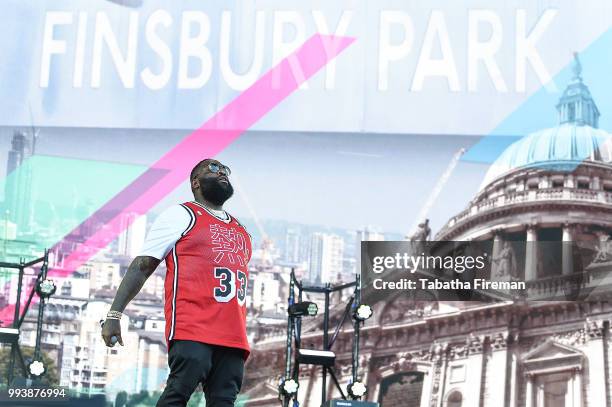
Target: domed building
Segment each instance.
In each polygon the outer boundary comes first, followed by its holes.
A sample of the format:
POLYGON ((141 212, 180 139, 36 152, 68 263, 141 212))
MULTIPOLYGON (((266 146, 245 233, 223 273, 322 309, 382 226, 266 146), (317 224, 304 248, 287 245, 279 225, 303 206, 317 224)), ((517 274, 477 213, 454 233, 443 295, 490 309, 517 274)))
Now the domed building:
POLYGON ((527 135, 509 146, 492 165, 485 176, 479 191, 466 209, 451 219, 436 235, 436 240, 464 241, 494 239, 493 257, 507 242, 517 257, 517 275, 528 282, 530 298, 551 298, 549 294, 561 284, 585 283, 583 276, 575 274, 586 270, 593 271, 597 263, 605 263, 608 255, 607 241, 612 230, 612 136, 598 127, 599 112, 587 87, 583 82, 577 58, 573 79, 558 102, 559 126, 527 135), (564 277, 561 281, 555 277, 564 277))
MULTIPOLYGON (((577 57, 573 78, 557 104, 559 126, 529 134, 509 146, 490 167, 478 192, 463 211, 449 220, 436 235, 435 241, 492 241, 492 260, 508 255, 513 261, 492 262, 490 274, 525 281, 527 294, 520 299, 492 302, 448 302, 416 301, 400 294, 383 298, 364 295, 375 310, 375 316, 367 321, 361 332, 360 376, 368 388, 367 399, 389 407, 610 407, 612 403, 612 344, 610 323, 612 315, 612 245, 608 244, 612 229, 612 137, 598 127, 599 111, 581 76, 581 68, 577 57)), ((284 337, 277 335, 264 339, 254 346, 252 359, 247 366, 245 385, 249 406, 278 406, 277 383, 284 366, 284 337)), ((322 380, 319 367, 300 366, 300 406, 307 407, 319 406, 322 380)), ((340 332, 335 346, 337 375, 342 384, 348 383, 353 330, 348 326, 340 332)), ((321 325, 304 324, 302 339, 316 349, 322 348, 321 325)), ((339 396, 328 380, 328 394, 339 396)), ((331 319, 341 316, 340 309, 331 319)))

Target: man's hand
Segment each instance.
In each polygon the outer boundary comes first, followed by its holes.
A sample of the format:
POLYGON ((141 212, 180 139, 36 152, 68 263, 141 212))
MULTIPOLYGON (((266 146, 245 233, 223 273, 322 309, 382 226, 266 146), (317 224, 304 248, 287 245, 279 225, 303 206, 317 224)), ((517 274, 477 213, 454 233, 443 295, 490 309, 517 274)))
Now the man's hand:
MULTIPOLYGON (((148 256, 138 256, 133 260, 121 282, 110 310, 122 312, 128 304, 140 290, 148 277, 153 273, 161 260, 148 256)), ((102 327, 102 336, 107 346, 113 347, 112 337, 116 336, 117 341, 123 346, 121 335, 120 321, 116 319, 106 319, 102 327)))
POLYGON ((122 341, 121 335, 121 331, 120 320, 116 319, 106 319, 103 325, 102 330, 102 336, 106 346, 111 347, 116 343, 112 341, 113 336, 115 337, 117 342, 122 346, 124 345, 122 341))

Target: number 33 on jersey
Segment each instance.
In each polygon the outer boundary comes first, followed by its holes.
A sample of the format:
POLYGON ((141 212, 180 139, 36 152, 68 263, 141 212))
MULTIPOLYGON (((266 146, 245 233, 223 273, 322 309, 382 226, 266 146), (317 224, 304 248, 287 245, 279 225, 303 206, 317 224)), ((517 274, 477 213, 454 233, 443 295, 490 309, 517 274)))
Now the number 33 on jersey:
POLYGON ((187 202, 182 205, 191 217, 191 222, 166 257, 167 272, 165 281, 166 291, 165 306, 166 320, 170 322, 166 324, 166 337, 168 342, 174 339, 191 340, 212 344, 244 349, 246 358, 250 350, 246 335, 246 297, 248 285, 248 263, 252 253, 251 238, 242 225, 234 218, 228 215, 228 219, 222 219, 197 202, 187 202))

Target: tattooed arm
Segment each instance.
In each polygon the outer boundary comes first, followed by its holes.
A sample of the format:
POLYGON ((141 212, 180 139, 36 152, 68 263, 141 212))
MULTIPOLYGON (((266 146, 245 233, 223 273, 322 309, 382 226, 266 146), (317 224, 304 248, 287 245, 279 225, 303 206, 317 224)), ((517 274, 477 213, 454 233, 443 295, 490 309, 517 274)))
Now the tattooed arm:
MULTIPOLYGON (((161 260, 148 256, 138 256, 133 260, 121 282, 110 310, 122 312, 130 301, 138 294, 148 277, 155 271, 161 260)), ((104 324, 102 331, 103 338, 107 346, 112 346, 111 337, 116 336, 120 344, 123 345, 120 330, 119 320, 113 319, 107 319, 104 324)))
POLYGON ((139 293, 147 278, 151 276, 161 261, 153 257, 145 256, 138 256, 131 263, 118 289, 110 310, 122 312, 130 301, 139 293))

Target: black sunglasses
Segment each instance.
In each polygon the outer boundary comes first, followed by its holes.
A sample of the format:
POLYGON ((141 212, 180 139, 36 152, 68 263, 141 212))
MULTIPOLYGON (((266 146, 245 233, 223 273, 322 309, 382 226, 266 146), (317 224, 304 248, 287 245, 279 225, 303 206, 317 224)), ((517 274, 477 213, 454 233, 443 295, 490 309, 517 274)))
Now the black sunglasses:
POLYGON ((226 176, 230 176, 231 172, 230 168, 221 164, 211 162, 208 165, 209 170, 213 173, 219 173, 226 176))

